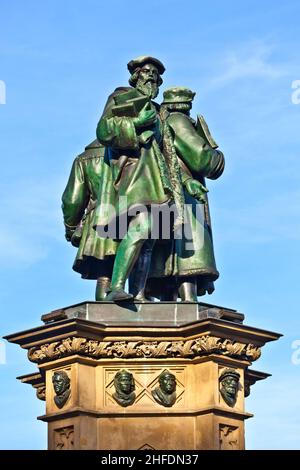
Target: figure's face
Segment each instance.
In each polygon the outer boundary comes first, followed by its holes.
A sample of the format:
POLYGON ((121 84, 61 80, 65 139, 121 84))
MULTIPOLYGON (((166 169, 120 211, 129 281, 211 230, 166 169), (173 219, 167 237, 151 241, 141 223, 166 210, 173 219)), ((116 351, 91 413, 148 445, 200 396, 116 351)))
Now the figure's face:
POLYGON ((235 398, 238 390, 238 382, 236 378, 232 377, 225 377, 222 382, 223 387, 228 395, 232 398, 235 398))
POLYGON ((126 394, 130 394, 132 390, 132 379, 130 375, 126 374, 125 374, 121 376, 118 381, 119 390, 126 394))
POLYGON ((157 68, 152 64, 145 64, 141 69, 139 75, 139 76, 144 82, 151 81, 157 83, 159 74, 157 68))
POLYGON ((59 395, 63 393, 66 389, 66 383, 65 379, 62 375, 58 374, 55 374, 52 379, 54 390, 57 395, 59 395))
POLYGON ((163 391, 164 392, 168 394, 172 394, 175 391, 176 387, 176 381, 174 377, 172 376, 166 375, 161 378, 159 383, 160 383, 161 388, 163 391))
POLYGON ((144 94, 148 96, 153 99, 157 96, 159 87, 158 82, 159 75, 158 70, 153 64, 145 64, 140 70, 138 80, 136 86, 136 88, 144 94))

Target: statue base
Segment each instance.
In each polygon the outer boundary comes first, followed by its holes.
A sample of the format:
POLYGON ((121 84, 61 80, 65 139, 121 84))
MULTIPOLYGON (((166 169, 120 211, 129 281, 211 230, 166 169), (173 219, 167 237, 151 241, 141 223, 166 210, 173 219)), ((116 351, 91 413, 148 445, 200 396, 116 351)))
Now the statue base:
POLYGON ((108 302, 85 302, 42 315, 44 325, 7 336, 7 340, 28 350, 28 359, 38 365, 38 371, 18 378, 24 383, 30 384, 36 389, 38 398, 46 400, 45 414, 38 418, 48 423, 48 449, 101 450, 162 449, 166 450, 191 449, 245 449, 244 421, 253 416, 245 411, 245 398, 250 392, 250 387, 258 380, 264 379, 270 375, 250 369, 251 364, 260 357, 262 347, 267 342, 276 340, 282 335, 243 325, 244 316, 233 310, 202 303, 151 302, 147 303, 130 302, 119 304, 108 302), (124 406, 115 400, 115 374, 124 369, 131 373, 134 379, 135 387, 134 403, 124 406), (176 398, 171 405, 159 403, 152 393, 159 385, 159 377, 166 370, 176 377, 176 398), (229 403, 220 390, 220 376, 229 369, 238 375, 238 388, 234 403, 229 403), (64 371, 70 381, 65 395, 53 389, 53 376, 56 371, 64 371))

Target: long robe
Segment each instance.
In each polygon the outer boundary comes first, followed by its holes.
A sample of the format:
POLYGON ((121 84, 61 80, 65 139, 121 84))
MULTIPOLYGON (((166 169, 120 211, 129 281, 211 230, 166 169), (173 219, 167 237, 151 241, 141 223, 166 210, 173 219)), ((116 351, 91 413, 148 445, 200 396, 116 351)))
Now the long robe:
POLYGON ((72 166, 68 182, 62 197, 62 208, 64 217, 64 221, 67 226, 75 227, 80 225, 82 233, 75 261, 74 260, 73 269, 81 274, 82 277, 88 279, 96 279, 101 276, 111 277, 114 257, 117 247, 117 243, 111 239, 104 238, 100 238, 93 227, 94 212, 105 167, 104 160, 104 156, 105 148, 96 140, 85 148, 85 152, 76 157, 72 166))
MULTIPOLYGON (((158 113, 159 108, 156 103, 150 102, 150 107, 156 111, 157 117, 155 124, 137 131, 131 117, 122 117, 113 115, 112 109, 115 104, 115 97, 132 89, 127 87, 119 87, 109 97, 102 116, 97 127, 97 138, 106 148, 104 163, 107 167, 104 171, 104 176, 99 195, 99 203, 95 214, 94 225, 98 227, 105 227, 116 218, 128 210, 141 206, 148 206, 152 204, 165 204, 172 196, 172 190, 167 168, 160 149, 161 141, 161 124, 158 113)), ((137 95, 144 96, 137 91, 136 91, 137 95)))
MULTIPOLYGON (((159 297, 163 289, 162 278, 173 280, 175 276, 185 278, 196 276, 198 292, 200 292, 204 281, 212 282, 218 278, 219 274, 216 267, 213 245, 212 233, 207 195, 204 205, 191 196, 185 191, 185 204, 190 204, 189 219, 190 232, 186 238, 162 241, 158 241, 154 247, 148 283, 148 288, 154 296, 159 297), (196 217, 197 206, 200 217, 196 217)), ((168 116, 168 121, 173 137, 173 141, 179 162, 185 174, 192 178, 196 179, 205 185, 205 177, 215 179, 222 175, 224 168, 224 157, 221 152, 210 147, 197 132, 195 121, 183 113, 173 112, 168 116)))

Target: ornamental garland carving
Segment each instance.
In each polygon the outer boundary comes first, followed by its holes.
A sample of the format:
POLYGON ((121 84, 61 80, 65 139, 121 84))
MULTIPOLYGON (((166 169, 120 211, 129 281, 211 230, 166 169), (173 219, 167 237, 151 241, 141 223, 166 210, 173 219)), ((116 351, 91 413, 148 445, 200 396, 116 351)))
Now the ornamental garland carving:
POLYGON ((251 362, 257 360, 261 354, 260 348, 252 344, 241 343, 226 339, 205 335, 192 340, 148 341, 99 341, 78 337, 71 337, 55 342, 42 345, 38 347, 32 347, 28 352, 28 357, 31 362, 40 363, 69 356, 75 354, 86 356, 97 359, 108 358, 169 358, 173 357, 192 358, 213 354, 217 354, 234 358, 244 359, 251 362))

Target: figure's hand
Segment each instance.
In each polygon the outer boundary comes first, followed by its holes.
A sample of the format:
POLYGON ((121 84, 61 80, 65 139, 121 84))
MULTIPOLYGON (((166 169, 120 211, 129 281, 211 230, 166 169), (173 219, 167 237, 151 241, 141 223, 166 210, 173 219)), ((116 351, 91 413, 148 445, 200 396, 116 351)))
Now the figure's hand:
POLYGON ((68 242, 71 242, 71 239, 75 231, 75 229, 70 229, 72 228, 65 227, 65 237, 68 242))
POLYGON ((82 226, 83 225, 79 224, 76 229, 73 233, 72 237, 71 238, 71 242, 72 246, 77 247, 77 249, 80 245, 81 240, 82 236, 82 226))
POLYGON ((208 191, 208 189, 198 181, 194 179, 188 179, 185 184, 186 189, 190 195, 194 197, 200 201, 198 202, 205 203, 206 201, 205 195, 208 191))
POLYGON ((152 109, 149 109, 149 103, 146 103, 136 118, 133 118, 133 122, 136 128, 141 128, 150 126, 154 124, 156 120, 156 111, 152 109))

